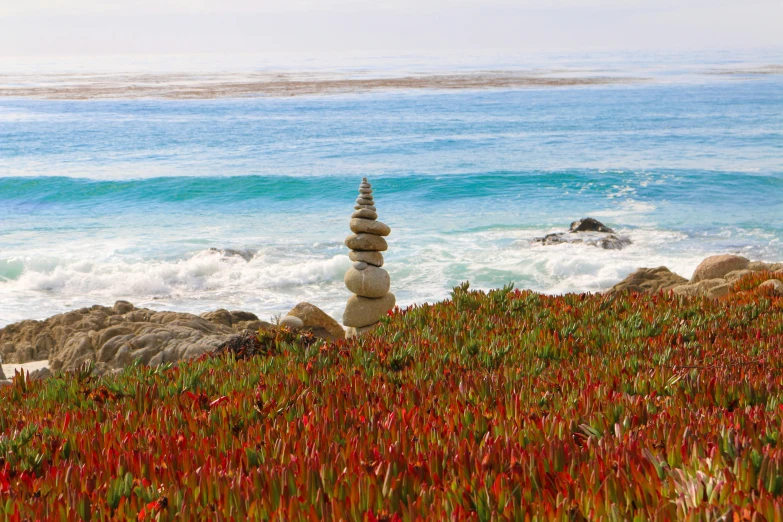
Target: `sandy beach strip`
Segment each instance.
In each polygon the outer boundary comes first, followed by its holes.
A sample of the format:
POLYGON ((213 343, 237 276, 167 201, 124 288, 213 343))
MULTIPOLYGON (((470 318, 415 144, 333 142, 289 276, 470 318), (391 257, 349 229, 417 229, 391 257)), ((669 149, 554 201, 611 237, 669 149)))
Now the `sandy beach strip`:
POLYGON ((348 77, 336 75, 324 76, 301 74, 274 74, 266 73, 242 75, 232 74, 201 75, 189 74, 90 75, 86 74, 31 76, 0 75, 0 97, 24 97, 67 100, 160 98, 165 99, 200 99, 262 97, 285 97, 374 92, 388 90, 416 90, 501 89, 582 86, 639 83, 650 80, 643 78, 591 75, 530 72, 483 71, 469 73, 405 75, 389 77, 348 77))
POLYGON ((14 379, 15 371, 31 373, 34 371, 44 368, 48 368, 49 364, 48 360, 42 360, 19 364, 2 364, 2 370, 8 380, 14 379))

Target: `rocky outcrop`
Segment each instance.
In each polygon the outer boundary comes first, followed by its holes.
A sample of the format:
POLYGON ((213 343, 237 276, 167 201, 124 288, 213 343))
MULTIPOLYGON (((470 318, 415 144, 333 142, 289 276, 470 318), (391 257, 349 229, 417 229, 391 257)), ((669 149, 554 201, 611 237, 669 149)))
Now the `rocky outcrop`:
POLYGON ((666 267, 663 266, 655 268, 641 268, 631 274, 610 289, 607 293, 624 292, 655 293, 661 291, 667 291, 675 287, 688 282, 687 279, 672 272, 666 267))
POLYGON ((350 228, 354 234, 346 238, 345 243, 351 251, 349 257, 355 263, 346 273, 344 279, 347 288, 354 294, 348 301, 343 317, 343 324, 348 327, 347 336, 352 336, 367 331, 379 321, 381 317, 394 307, 396 300, 394 295, 390 292, 390 276, 382 267, 383 263, 382 253, 388 246, 384 237, 390 235, 391 229, 385 224, 377 221, 377 210, 374 204, 371 184, 364 177, 359 189, 359 197, 356 201, 355 211, 351 217, 350 228))
MULTIPOLYGON (((687 297, 705 296, 716 299, 724 296, 730 293, 736 281, 755 272, 768 271, 775 273, 779 271, 783 280, 783 263, 751 262, 744 257, 733 255, 719 255, 706 258, 697 268, 690 280, 673 273, 665 267, 639 269, 608 290, 607 293, 614 293, 626 291, 633 292, 655 293, 661 291, 671 291, 676 295, 687 297)), ((769 288, 773 295, 777 290, 777 279, 773 279, 762 284, 769 288)))
POLYGON ((545 245, 554 245, 566 243, 575 244, 585 244, 611 250, 619 250, 632 243, 629 237, 616 234, 613 229, 609 228, 599 221, 588 217, 571 223, 568 232, 551 233, 543 237, 535 238, 532 242, 539 242, 545 245))
POLYGON ((186 313, 160 312, 134 307, 131 303, 119 301, 111 308, 98 305, 57 315, 43 321, 23 321, 0 329, 0 352, 5 363, 23 363, 35 360, 48 360, 52 371, 76 369, 88 359, 95 362, 98 372, 124 367, 134 361, 152 365, 196 357, 217 347, 229 337, 238 333, 271 328, 271 324, 260 320, 252 313, 219 310, 198 316, 186 313))

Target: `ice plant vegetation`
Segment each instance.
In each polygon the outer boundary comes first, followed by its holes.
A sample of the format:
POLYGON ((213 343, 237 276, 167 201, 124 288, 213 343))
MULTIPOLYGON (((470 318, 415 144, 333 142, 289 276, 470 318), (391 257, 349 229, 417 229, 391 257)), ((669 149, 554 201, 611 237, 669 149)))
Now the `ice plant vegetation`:
POLYGON ((508 287, 485 293, 458 286, 448 301, 391 312, 371 335, 328 343, 284 331, 240 340, 218 354, 176 367, 131 367, 114 376, 93 378, 87 370, 34 383, 17 374, 12 385, 0 390, 0 511, 5 520, 401 520, 783 520, 783 298, 740 280, 733 293, 720 300, 659 295, 543 295, 508 287))

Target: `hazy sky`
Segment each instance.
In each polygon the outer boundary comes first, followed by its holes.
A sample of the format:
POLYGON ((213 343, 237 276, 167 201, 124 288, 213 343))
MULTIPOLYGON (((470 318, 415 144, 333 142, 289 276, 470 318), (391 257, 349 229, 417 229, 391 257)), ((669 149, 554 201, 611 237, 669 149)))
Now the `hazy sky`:
POLYGON ((756 47, 783 47, 783 0, 373 0, 0 0, 0 56, 78 54, 152 53, 368 51, 456 51, 507 50, 530 51, 651 49, 657 50, 744 49, 756 47))

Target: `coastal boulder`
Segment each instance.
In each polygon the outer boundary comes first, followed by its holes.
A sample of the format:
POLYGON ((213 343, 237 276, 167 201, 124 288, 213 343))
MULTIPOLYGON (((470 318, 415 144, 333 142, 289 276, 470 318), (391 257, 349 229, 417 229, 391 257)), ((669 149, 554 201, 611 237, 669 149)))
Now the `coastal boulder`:
POLYGON ((677 286, 687 283, 687 279, 672 272, 666 267, 662 266, 655 268, 640 268, 631 274, 608 290, 608 293, 613 293, 626 291, 630 292, 651 293, 656 293, 660 291, 667 291, 677 286))
POLYGON ((740 256, 727 254, 708 257, 702 261, 695 270, 690 281, 691 283, 695 283, 706 280, 721 278, 734 271, 747 269, 750 262, 747 258, 740 256))
POLYGON ((759 285, 760 289, 768 291, 774 295, 779 296, 783 296, 783 282, 778 279, 770 279, 759 285))
POLYGON ((300 319, 303 324, 303 328, 309 330, 318 337, 329 340, 345 338, 345 330, 331 317, 316 306, 306 302, 301 302, 288 312, 288 316, 292 316, 300 319))

